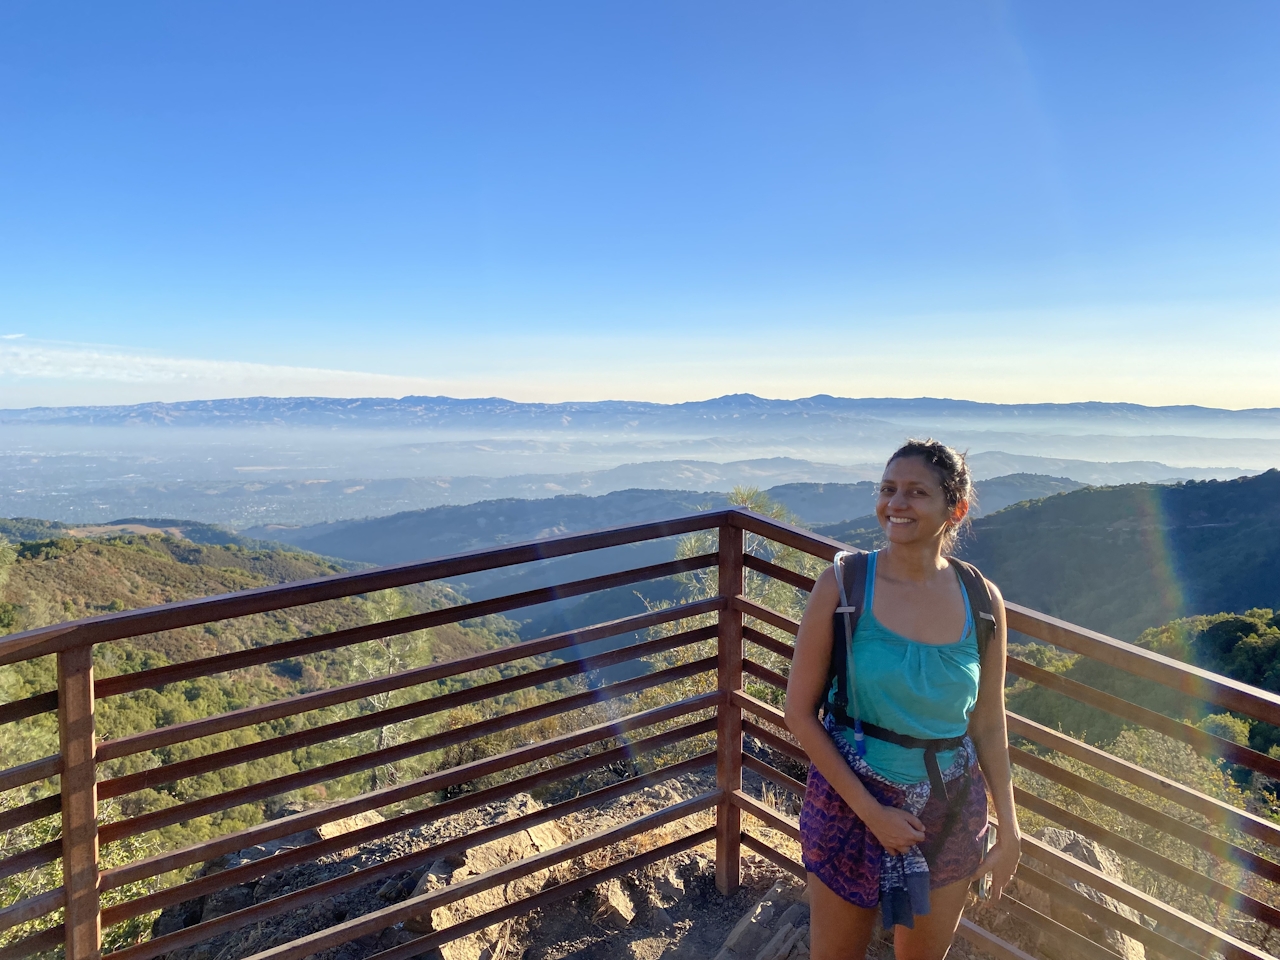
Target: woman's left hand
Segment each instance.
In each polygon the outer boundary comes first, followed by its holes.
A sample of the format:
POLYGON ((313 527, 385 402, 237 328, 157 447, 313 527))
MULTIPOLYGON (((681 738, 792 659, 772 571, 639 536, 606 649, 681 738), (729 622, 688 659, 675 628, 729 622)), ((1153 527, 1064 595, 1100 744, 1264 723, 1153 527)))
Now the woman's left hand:
POLYGON ((998 900, 1017 868, 1020 858, 1020 840, 1016 839, 1011 840, 997 839, 997 841, 987 854, 971 879, 978 880, 987 874, 992 874, 992 880, 990 898, 992 902, 998 900))

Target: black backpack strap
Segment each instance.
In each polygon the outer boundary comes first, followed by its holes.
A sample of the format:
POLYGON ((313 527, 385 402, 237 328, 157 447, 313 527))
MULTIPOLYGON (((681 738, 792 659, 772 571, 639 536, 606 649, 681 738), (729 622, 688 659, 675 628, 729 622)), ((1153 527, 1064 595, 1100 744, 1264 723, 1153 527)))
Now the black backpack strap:
POLYGON ((931 739, 911 737, 863 720, 861 728, 866 735, 910 749, 920 749, 924 751, 924 763, 933 794, 949 800, 950 798, 937 757, 938 752, 956 749, 962 745, 965 735, 948 738, 935 738, 931 739))
POLYGON ((994 602, 986 580, 976 567, 964 561, 952 557, 948 560, 956 567, 959 577, 968 597, 970 607, 973 612, 977 637, 980 661, 985 660, 986 651, 995 633, 994 602))
POLYGON ((827 708, 840 726, 853 727, 853 721, 848 712, 850 693, 848 686, 848 654, 863 606, 868 568, 868 554, 862 551, 837 553, 834 566, 840 593, 839 603, 833 616, 833 641, 829 668, 827 689, 832 692, 827 708))

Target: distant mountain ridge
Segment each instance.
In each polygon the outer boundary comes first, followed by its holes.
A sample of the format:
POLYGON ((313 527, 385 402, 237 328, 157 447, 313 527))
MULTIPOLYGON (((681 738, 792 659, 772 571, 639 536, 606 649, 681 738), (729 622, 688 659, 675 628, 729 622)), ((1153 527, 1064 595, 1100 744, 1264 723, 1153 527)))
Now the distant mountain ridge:
POLYGON ((699 401, 671 404, 634 401, 601 401, 550 403, 522 403, 499 398, 462 398, 408 396, 401 398, 258 397, 114 406, 41 407, 0 410, 0 423, 184 426, 257 426, 272 425, 420 427, 460 430, 486 429, 496 424, 509 429, 534 426, 555 430, 612 427, 626 432, 665 429, 683 425, 703 431, 709 422, 719 430, 771 418, 858 420, 870 425, 914 421, 971 423, 977 421, 1017 422, 1040 421, 1084 422, 1111 427, 1134 427, 1185 422, 1234 422, 1280 429, 1280 408, 1258 408, 1238 411, 1187 405, 1151 407, 1137 404, 1092 401, 1075 403, 1001 404, 939 398, 844 398, 822 395, 793 400, 766 399, 750 394, 735 394, 699 401))

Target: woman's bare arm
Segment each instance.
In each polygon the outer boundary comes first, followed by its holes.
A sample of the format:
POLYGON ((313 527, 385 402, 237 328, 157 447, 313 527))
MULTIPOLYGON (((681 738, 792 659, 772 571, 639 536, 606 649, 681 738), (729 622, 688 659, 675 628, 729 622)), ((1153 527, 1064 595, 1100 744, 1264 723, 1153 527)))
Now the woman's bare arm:
POLYGON ((1020 854, 1021 835, 1015 808, 1009 754, 1004 691, 1007 642, 1007 628, 1004 603, 998 588, 988 582, 993 601, 996 628, 992 640, 984 654, 977 704, 970 719, 969 732, 977 751, 979 763, 990 790, 999 824, 998 841, 977 871, 975 878, 990 872, 993 876, 992 895, 997 899, 1016 869, 1020 854))
POLYGON ((828 673, 833 641, 832 619, 837 606, 839 589, 833 568, 828 568, 817 580, 799 627, 786 695, 786 723, 819 771, 888 850, 901 853, 924 839, 923 825, 918 818, 905 811, 879 804, 849 767, 817 717, 817 709, 827 693, 828 673))

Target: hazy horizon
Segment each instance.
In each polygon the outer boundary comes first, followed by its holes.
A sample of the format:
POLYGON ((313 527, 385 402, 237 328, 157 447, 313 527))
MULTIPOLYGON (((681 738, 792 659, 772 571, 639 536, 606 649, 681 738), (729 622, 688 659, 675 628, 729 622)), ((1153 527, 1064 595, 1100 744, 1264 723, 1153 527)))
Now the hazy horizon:
POLYGON ((888 454, 908 436, 928 434, 971 452, 976 472, 982 479, 1024 472, 1096 484, 1231 478, 1280 466, 1280 412, 1094 404, 1063 406, 994 405, 933 399, 811 397, 797 402, 736 395, 677 405, 618 402, 533 405, 493 399, 247 398, 174 404, 5 411, 0 419, 0 463, 7 481, 0 490, 0 513, 68 520, 107 520, 125 516, 176 517, 243 525, 340 519, 504 497, 541 498, 568 493, 597 494, 630 488, 726 491, 739 483, 763 488, 789 482, 844 483, 876 479, 888 454))

